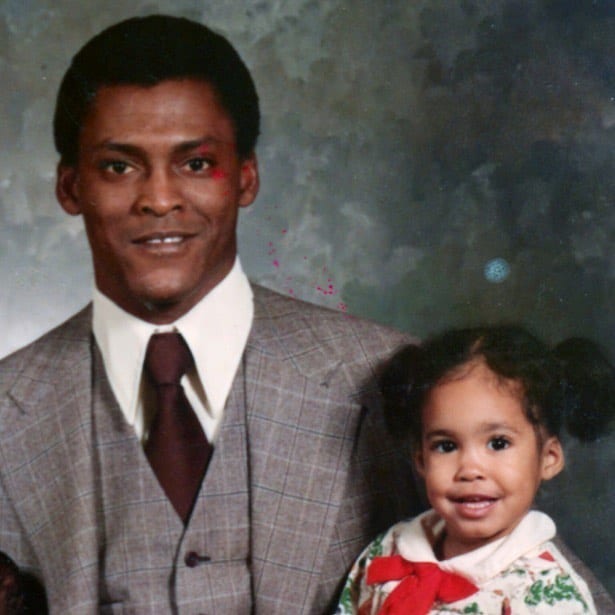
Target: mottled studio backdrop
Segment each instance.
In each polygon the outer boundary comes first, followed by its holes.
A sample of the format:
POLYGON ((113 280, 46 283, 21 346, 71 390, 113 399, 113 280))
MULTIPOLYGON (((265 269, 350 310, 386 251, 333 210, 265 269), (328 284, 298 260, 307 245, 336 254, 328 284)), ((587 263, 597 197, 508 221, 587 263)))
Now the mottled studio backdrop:
MULTIPOLYGON (((63 215, 53 199, 55 158, 50 127, 54 97, 60 78, 75 50, 100 29, 124 17, 163 11, 201 20, 230 37, 251 67, 261 96, 264 120, 259 152, 263 183, 257 203, 243 214, 239 237, 244 266, 253 278, 282 292, 385 322, 420 335, 451 325, 477 321, 521 320, 552 341, 573 333, 597 337, 615 354, 615 256, 612 249, 615 232, 615 1, 609 0, 265 0, 100 2, 77 0, 1 0, 0 5, 0 320, 0 354, 5 354, 61 320, 87 301, 90 291, 90 262, 80 221, 63 215)), ((615 492, 614 485, 615 437, 591 447, 571 446, 568 470, 542 492, 542 505, 557 518, 561 532, 615 594, 615 492)))

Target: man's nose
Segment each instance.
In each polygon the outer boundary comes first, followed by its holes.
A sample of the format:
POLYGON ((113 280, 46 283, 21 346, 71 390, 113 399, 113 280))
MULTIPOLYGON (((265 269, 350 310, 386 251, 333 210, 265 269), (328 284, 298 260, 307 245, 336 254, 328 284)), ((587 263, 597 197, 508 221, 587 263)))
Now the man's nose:
POLYGON ((172 170, 164 168, 155 168, 145 175, 141 183, 136 205, 140 213, 148 214, 152 214, 156 216, 163 216, 174 210, 183 208, 183 204, 177 178, 172 170))
POLYGON ((473 448, 459 450, 458 459, 458 465, 455 479, 461 481, 468 481, 479 480, 485 478, 486 467, 485 466, 485 461, 481 453, 473 448))

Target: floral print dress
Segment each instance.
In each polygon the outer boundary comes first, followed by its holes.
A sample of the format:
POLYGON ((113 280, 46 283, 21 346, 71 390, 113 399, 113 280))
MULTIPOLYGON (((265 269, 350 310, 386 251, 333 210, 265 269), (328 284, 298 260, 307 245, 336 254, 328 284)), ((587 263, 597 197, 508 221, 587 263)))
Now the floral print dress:
MULTIPOLYGON (((535 615, 596 615, 596 610, 590 593, 586 584, 551 541, 556 532, 555 525, 548 515, 537 511, 530 511, 511 533, 476 550, 447 560, 438 561, 434 554, 433 546, 444 529, 444 523, 432 509, 410 521, 398 523, 373 541, 357 559, 348 577, 335 615, 378 615, 387 598, 402 581, 398 579, 372 584, 366 583, 367 571, 375 557, 401 556, 404 561, 435 563, 443 571, 460 575, 475 585, 477 589, 473 594, 453 602, 444 602, 436 599, 428 614, 535 615)), ((404 611, 396 615, 407 615, 404 611)))

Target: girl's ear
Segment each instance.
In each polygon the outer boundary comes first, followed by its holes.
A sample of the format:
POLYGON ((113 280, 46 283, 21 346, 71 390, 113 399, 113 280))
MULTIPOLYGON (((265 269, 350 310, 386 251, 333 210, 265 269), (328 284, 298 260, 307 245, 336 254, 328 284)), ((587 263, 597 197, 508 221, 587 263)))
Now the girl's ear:
POLYGON ((424 458, 422 449, 419 445, 413 454, 413 459, 415 467, 420 476, 424 479, 424 474, 425 470, 424 465, 424 458))
POLYGON ((550 436, 544 443, 542 449, 542 461, 541 476, 542 480, 549 480, 559 474, 564 467, 565 461, 563 449, 560 440, 555 436, 550 436))

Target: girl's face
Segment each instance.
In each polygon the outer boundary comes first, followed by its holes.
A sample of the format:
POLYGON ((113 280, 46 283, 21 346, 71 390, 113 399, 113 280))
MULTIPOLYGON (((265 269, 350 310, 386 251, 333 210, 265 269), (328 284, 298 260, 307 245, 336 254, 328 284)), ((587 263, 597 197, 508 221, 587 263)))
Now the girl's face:
POLYGON ((461 367, 460 374, 434 387, 426 400, 422 413, 423 430, 420 448, 415 459, 419 471, 425 480, 429 501, 446 523, 446 535, 444 541, 444 557, 448 558, 471 551, 511 532, 529 509, 541 481, 553 478, 564 466, 563 452, 557 437, 538 438, 535 428, 524 415, 518 382, 500 380, 481 360, 461 367))

